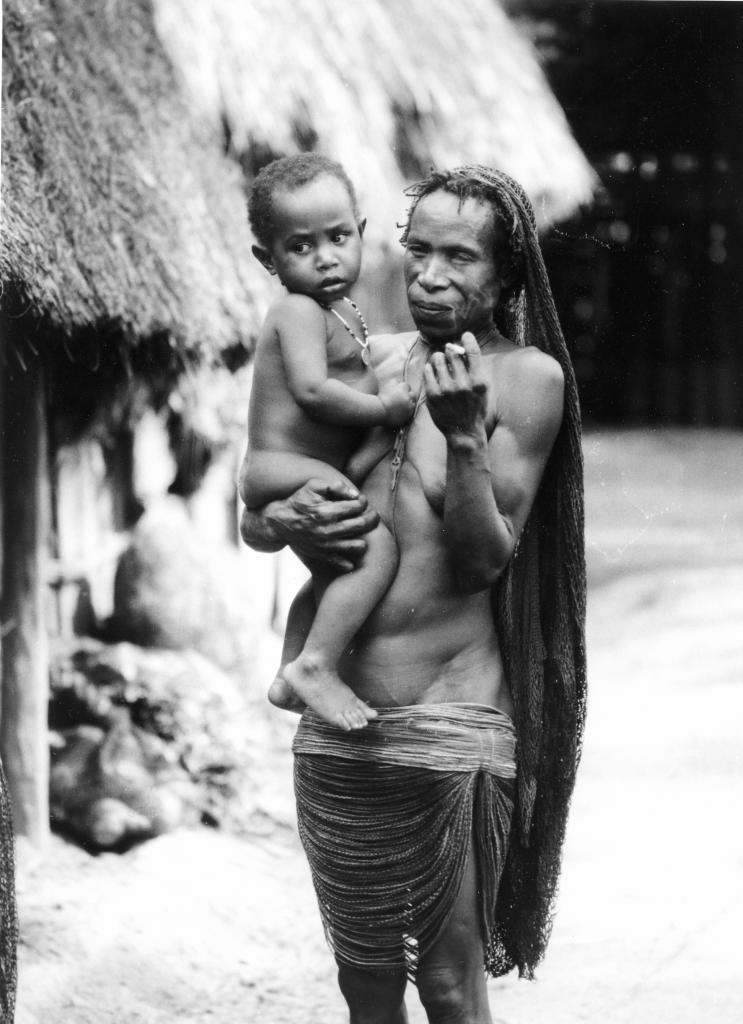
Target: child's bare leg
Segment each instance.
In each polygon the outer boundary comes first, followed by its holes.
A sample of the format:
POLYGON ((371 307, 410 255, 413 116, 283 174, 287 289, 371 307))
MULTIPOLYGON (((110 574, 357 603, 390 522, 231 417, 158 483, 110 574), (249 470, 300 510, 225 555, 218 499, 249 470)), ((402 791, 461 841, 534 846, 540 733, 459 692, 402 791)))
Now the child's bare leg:
POLYGON ((315 616, 316 606, 312 582, 308 580, 300 589, 290 605, 285 629, 280 668, 268 691, 268 698, 271 703, 280 708, 301 713, 306 705, 296 694, 283 676, 284 667, 300 655, 308 636, 315 616))
MULTIPOLYGON (((291 660, 282 659, 282 667, 269 692, 269 699, 283 707, 305 703, 325 719, 343 729, 361 728, 377 715, 338 677, 337 666, 344 651, 388 588, 395 574, 398 559, 395 541, 387 528, 381 524, 365 536, 367 550, 362 564, 350 574, 330 576, 323 567, 311 566, 315 591, 319 596, 317 610, 303 649, 291 660)), ((266 502, 292 493, 312 478, 350 483, 344 475, 316 459, 285 452, 253 451, 241 483, 241 496, 249 507, 260 506, 266 502)), ((286 641, 293 652, 302 629, 300 624, 299 631, 286 641)))
POLYGON ((363 728, 377 713, 357 697, 338 675, 337 666, 344 651, 389 587, 396 572, 398 560, 397 546, 390 531, 381 523, 366 535, 367 547, 363 563, 353 572, 334 577, 326 586, 317 603, 317 610, 303 650, 297 658, 284 666, 282 675, 293 691, 322 718, 345 730, 363 728))

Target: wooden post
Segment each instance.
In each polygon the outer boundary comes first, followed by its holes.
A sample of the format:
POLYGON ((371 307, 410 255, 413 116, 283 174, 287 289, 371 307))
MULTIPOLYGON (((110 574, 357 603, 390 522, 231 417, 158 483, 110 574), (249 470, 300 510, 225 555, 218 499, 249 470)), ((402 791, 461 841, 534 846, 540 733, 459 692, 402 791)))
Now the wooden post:
POLYGON ((45 619, 48 528, 48 483, 46 405, 42 362, 32 356, 23 370, 12 351, 6 351, 6 382, 2 412, 5 444, 3 475, 3 569, 0 617, 5 633, 2 645, 2 713, 0 719, 0 748, 12 801, 16 833, 27 836, 36 846, 44 846, 49 834, 49 809, 48 792, 49 764, 47 719, 48 711, 49 669, 48 638, 45 619))
MULTIPOLYGON (((0 609, 2 609, 3 575, 4 523, 4 493, 5 487, 4 464, 5 435, 4 422, 4 401, 7 358, 7 319, 0 307, 0 609)), ((4 629, 3 630, 4 621, 0 613, 0 723, 2 719, 2 652, 4 629)), ((0 748, 0 758, 2 753, 0 748)))

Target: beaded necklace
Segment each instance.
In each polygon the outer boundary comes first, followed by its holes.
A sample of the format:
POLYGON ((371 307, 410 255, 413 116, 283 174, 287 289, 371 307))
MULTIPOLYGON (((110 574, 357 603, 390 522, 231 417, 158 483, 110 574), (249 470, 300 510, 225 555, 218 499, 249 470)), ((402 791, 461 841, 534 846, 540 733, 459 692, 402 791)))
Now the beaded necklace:
POLYGON ((360 338, 351 327, 347 320, 333 307, 327 304, 320 304, 327 310, 337 317, 351 337, 357 342, 361 349, 361 358, 364 365, 368 366, 370 362, 369 347, 369 334, 366 322, 355 302, 349 298, 344 296, 343 300, 351 306, 355 313, 361 325, 363 333, 363 338, 360 338))

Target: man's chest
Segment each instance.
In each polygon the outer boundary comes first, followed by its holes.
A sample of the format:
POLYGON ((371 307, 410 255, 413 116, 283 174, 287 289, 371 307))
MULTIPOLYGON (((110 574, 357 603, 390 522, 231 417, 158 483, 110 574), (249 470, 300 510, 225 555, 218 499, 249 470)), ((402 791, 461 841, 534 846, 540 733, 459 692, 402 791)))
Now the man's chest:
POLYGON ((405 485, 419 488, 434 511, 441 515, 443 510, 447 471, 447 448, 444 436, 435 425, 428 411, 427 406, 423 400, 418 406, 415 417, 408 426, 398 433, 400 452, 400 472, 405 469, 405 485))

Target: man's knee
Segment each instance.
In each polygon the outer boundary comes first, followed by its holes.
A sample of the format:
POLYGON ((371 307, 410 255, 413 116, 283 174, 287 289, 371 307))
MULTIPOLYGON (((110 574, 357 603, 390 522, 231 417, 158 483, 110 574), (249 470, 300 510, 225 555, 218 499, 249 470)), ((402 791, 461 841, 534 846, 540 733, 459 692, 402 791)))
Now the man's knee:
MULTIPOLYGON (((436 1012, 434 1019, 439 1019, 440 1014, 450 1011, 450 1015, 461 1010, 465 1001, 466 983, 462 972, 448 968, 438 968, 437 970, 418 974, 417 985, 421 1002, 429 1014, 436 1012)), ((447 1020, 446 1015, 442 1019, 447 1020)))
POLYGON ((453 964, 419 972, 417 983, 420 1000, 431 1022, 438 1024, 458 1024, 465 1021, 479 1022, 488 1020, 487 1013, 487 996, 483 969, 474 970, 470 964, 453 964))

